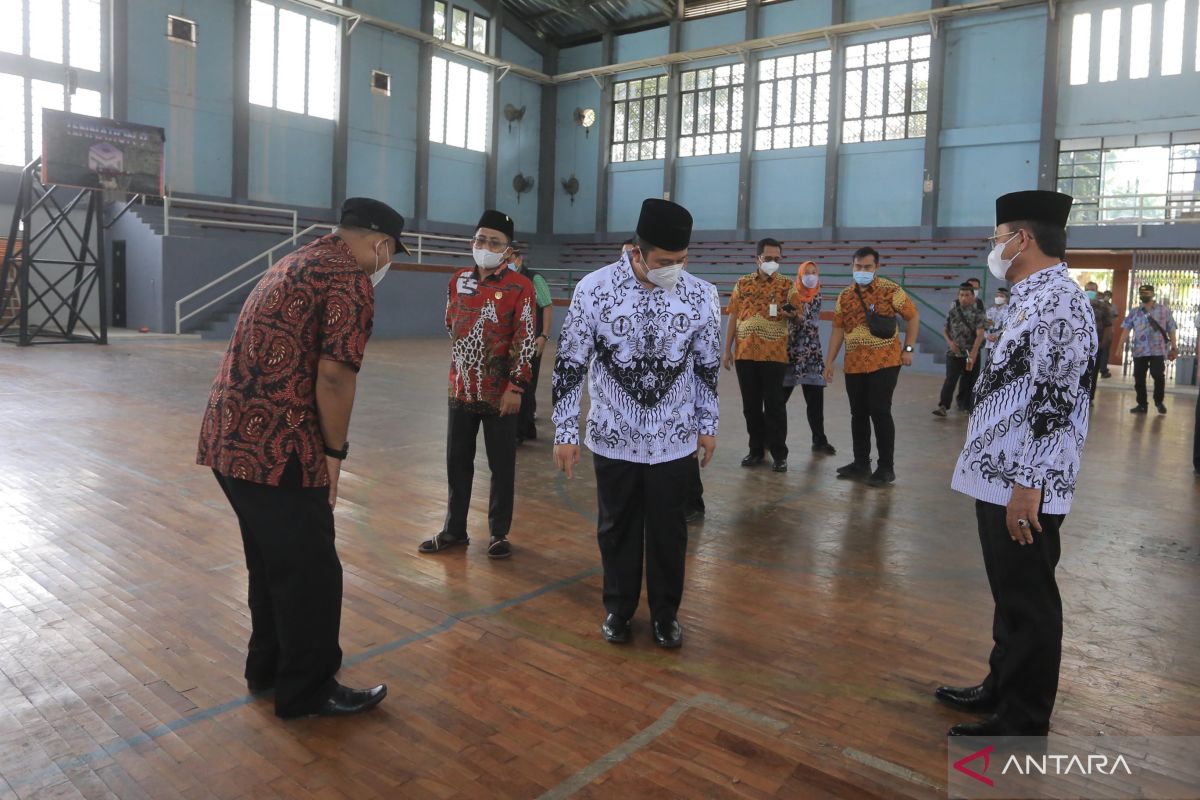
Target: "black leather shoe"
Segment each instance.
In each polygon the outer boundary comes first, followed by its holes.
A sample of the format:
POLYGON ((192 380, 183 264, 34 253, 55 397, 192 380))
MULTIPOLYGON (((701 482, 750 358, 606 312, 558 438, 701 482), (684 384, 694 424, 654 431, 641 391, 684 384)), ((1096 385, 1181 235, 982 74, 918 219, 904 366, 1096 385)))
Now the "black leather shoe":
POLYGON ((511 546, 506 537, 491 537, 488 549, 487 554, 490 559, 504 559, 510 557, 512 553, 511 546))
POLYGON ((687 512, 685 516, 685 521, 690 524, 703 520, 705 516, 705 510, 697 508, 698 509, 693 509, 687 512))
POLYGON ((422 542, 418 548, 419 552, 425 554, 430 554, 460 546, 465 546, 469 544, 469 538, 464 536, 450 536, 444 532, 440 532, 429 539, 422 542))
POLYGON ((247 680, 247 688, 250 694, 263 694, 271 691, 275 688, 273 681, 251 681, 247 680))
POLYGON ((981 713, 992 713, 996 708, 998 700, 992 693, 985 691, 982 684, 970 687, 960 687, 940 686, 935 691, 935 698, 947 705, 965 711, 981 713))
POLYGON ((381 684, 369 689, 359 690, 349 688, 338 684, 330 698, 324 703, 315 714, 319 716, 345 716, 360 713, 375 707, 387 696, 387 685, 381 684))
POLYGON ((1143 414, 1147 413, 1148 409, 1147 405, 1138 405, 1130 409, 1130 413, 1139 414, 1143 414))
POLYGON ((894 482, 896 477, 893 469, 880 466, 875 471, 870 477, 867 482, 869 486, 876 487, 881 487, 894 482))
POLYGON ((1161 415, 1167 413, 1167 407, 1162 403, 1158 403, 1156 406, 1157 412, 1161 415))
POLYGON ((778 473, 787 472, 788 468, 786 459, 775 459, 772 466, 772 471, 778 473))
POLYGON ((812 452, 824 455, 836 455, 836 450, 828 441, 812 445, 812 452))
POLYGON ((664 622, 654 621, 653 626, 654 637, 657 645, 664 648, 679 648, 682 643, 682 629, 676 620, 672 620, 668 622, 664 622))
POLYGON ((1034 728, 1020 729, 1005 724, 996 716, 994 715, 980 722, 960 723, 950 727, 947 736, 988 736, 992 737, 1007 736, 1045 736, 1048 732, 1048 727, 1033 729, 1034 728))
POLYGON ((837 469, 837 478, 854 480, 868 478, 871 474, 870 462, 859 462, 855 461, 837 469))
POLYGON ((631 634, 631 621, 610 613, 606 617, 602 625, 602 632, 606 640, 611 643, 618 644, 626 643, 630 640, 631 634))
POLYGON ((748 453, 741 461, 741 466, 748 467, 756 466, 764 463, 765 457, 761 455, 757 456, 748 453))

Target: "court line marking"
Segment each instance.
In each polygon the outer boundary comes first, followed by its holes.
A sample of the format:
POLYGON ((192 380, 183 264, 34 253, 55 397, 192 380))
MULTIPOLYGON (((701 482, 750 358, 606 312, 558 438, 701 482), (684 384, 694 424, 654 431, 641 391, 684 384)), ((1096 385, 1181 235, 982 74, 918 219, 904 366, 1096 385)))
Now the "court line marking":
MULTIPOLYGON (((68 773, 103 757, 109 757, 240 708, 258 699, 255 695, 247 694, 218 705, 106 744, 91 752, 60 761, 50 758, 54 765, 24 777, 9 778, 0 776, 13 790, 36 782, 57 770, 67 777, 68 773)), ((363 652, 343 660, 343 667, 356 665, 376 656, 399 649, 409 644, 429 638, 472 618, 495 614, 599 574, 601 569, 598 565, 569 577, 554 581, 507 600, 463 612, 457 615, 449 614, 441 623, 363 652)))

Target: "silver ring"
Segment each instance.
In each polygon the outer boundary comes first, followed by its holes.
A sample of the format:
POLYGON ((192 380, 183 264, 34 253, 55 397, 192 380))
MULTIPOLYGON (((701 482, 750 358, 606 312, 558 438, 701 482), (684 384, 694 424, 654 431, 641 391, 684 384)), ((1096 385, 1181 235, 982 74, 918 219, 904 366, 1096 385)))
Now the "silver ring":
POLYGON ((1028 519, 1020 518, 1017 521, 1018 526, 1024 528, 1028 528, 1030 524, 1028 519))

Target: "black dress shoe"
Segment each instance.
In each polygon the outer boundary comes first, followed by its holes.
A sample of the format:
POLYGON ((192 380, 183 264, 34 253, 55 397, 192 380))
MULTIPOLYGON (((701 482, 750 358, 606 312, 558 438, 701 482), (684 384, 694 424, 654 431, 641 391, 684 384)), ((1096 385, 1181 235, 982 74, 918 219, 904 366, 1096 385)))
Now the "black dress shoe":
POLYGON ((618 644, 622 644, 628 642, 631 636, 631 621, 610 613, 606 617, 602 625, 602 632, 606 640, 611 643, 618 644))
POLYGON ((419 552, 425 554, 435 553, 444 550, 460 546, 465 546, 469 544, 469 538, 465 536, 451 536, 444 532, 440 532, 429 539, 422 542, 418 548, 419 552))
POLYGON ((693 509, 687 512, 685 516, 685 522, 692 523, 703 520, 705 516, 705 509, 696 508, 698 509, 693 509))
POLYGON ((1048 726, 1040 728, 1018 728, 1006 724, 994 715, 980 722, 960 723, 950 727, 947 736, 988 736, 992 737, 1007 736, 1045 736, 1048 732, 1048 726))
POLYGON ((787 472, 788 468, 786 459, 775 459, 771 471, 779 473, 787 472))
POLYGON ((275 688, 273 681, 253 681, 247 680, 247 688, 250 694, 261 694, 269 692, 275 688))
POLYGON ((752 467, 764 463, 765 457, 761 455, 756 456, 753 454, 747 454, 741 461, 741 466, 746 467, 752 467))
POLYGON ((490 559, 504 559, 510 557, 512 553, 511 546, 506 537, 491 537, 488 549, 487 554, 490 559))
POLYGON ((682 643, 682 629, 676 620, 671 620, 667 622, 654 621, 653 626, 654 637, 657 645, 664 648, 679 648, 682 643))
POLYGON ((896 478, 893 468, 879 466, 870 477, 867 482, 869 486, 876 487, 881 487, 894 482, 896 478))
POLYGON ((1160 415, 1167 413, 1167 408, 1164 403, 1157 403, 1156 406, 1157 411, 1160 415))
POLYGON ((1130 409, 1130 413, 1139 414, 1143 414, 1147 413, 1148 409, 1147 405, 1140 405, 1140 404, 1130 409))
POLYGON ((836 455, 836 449, 831 444, 826 441, 812 445, 812 452, 824 455, 836 455))
POLYGON ((935 697, 940 701, 952 707, 970 712, 989 713, 995 711, 998 701, 994 694, 985 690, 982 684, 970 687, 961 687, 940 686, 935 691, 935 697))
POLYGON ((316 716, 346 716, 361 713, 376 707, 387 695, 387 685, 381 684, 369 689, 357 690, 337 684, 332 695, 315 713, 316 716))
POLYGON ((861 462, 855 461, 837 469, 837 474, 838 478, 851 480, 867 478, 871 475, 870 462, 861 462))

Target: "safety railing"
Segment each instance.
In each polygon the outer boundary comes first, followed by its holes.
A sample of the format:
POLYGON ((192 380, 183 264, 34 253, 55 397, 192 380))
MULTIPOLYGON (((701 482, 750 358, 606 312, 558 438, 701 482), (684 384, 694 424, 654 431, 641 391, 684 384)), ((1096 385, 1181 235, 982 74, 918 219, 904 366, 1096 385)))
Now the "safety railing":
MULTIPOLYGON (((297 232, 181 298, 175 302, 175 334, 181 334, 185 323, 212 309, 258 281, 274 264, 277 252, 283 248, 292 249, 305 237, 322 235, 335 227, 329 224, 313 224, 297 232), (185 306, 239 278, 239 282, 184 313, 185 306), (258 271, 250 269, 256 265, 263 266, 258 271), (248 277, 243 277, 247 270, 251 271, 248 277)), ((463 257, 466 251, 462 246, 470 242, 468 237, 413 232, 401 234, 418 264, 424 264, 426 256, 439 255, 463 257), (457 249, 444 249, 447 245, 427 247, 427 242, 440 243, 450 242, 461 246, 457 249)))
POLYGON ((290 232, 294 238, 298 233, 299 215, 295 209, 246 205, 222 201, 210 201, 173 197, 165 194, 163 202, 164 236, 171 236, 171 221, 211 227, 222 227, 251 230, 272 231, 283 233, 290 232), (173 212, 182 208, 192 208, 204 210, 216 210, 268 216, 275 215, 281 217, 281 222, 256 222, 240 219, 231 219, 211 214, 206 216, 194 215, 179 215, 173 212))
POLYGON ((1200 192, 1170 192, 1153 194, 1104 195, 1076 197, 1068 225, 1080 227, 1119 225, 1134 225, 1137 229, 1137 235, 1141 237, 1143 225, 1185 224, 1200 223, 1200 192))

